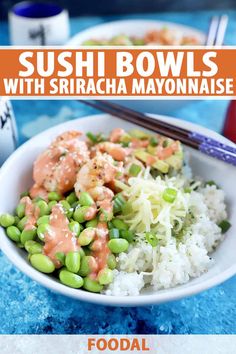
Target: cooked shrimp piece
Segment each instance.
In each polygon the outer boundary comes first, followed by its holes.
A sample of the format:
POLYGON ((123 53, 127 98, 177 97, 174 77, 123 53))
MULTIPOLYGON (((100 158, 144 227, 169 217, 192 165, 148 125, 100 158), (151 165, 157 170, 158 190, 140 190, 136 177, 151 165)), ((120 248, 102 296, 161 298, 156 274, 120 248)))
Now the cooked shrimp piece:
POLYGON ((83 165, 79 170, 77 175, 77 179, 75 185, 75 191, 78 197, 82 191, 88 191, 88 190, 98 186, 102 186, 108 183, 114 179, 119 169, 114 165, 114 161, 110 155, 106 154, 97 153, 95 157, 83 165))
POLYGON ((104 186, 98 186, 88 190, 87 191, 95 201, 96 205, 100 211, 100 218, 99 216, 100 221, 108 221, 112 219, 113 213, 113 201, 114 193, 108 188, 104 186))
POLYGON ((109 137, 110 142, 115 143, 119 142, 122 136, 126 134, 125 130, 121 128, 116 128, 112 130, 109 137))
POLYGON ((77 140, 81 136, 81 132, 70 131, 62 134, 56 138, 46 151, 41 154, 34 163, 33 176, 36 185, 43 188, 47 191, 56 191, 63 194, 72 189, 76 180, 76 175, 81 165, 89 159, 89 153, 87 145, 84 141, 77 140))
POLYGON ((39 186, 36 184, 34 184, 31 188, 29 192, 31 198, 33 199, 39 197, 45 200, 46 201, 48 201, 48 193, 44 187, 39 186))
POLYGON ((81 192, 85 191, 89 193, 94 200, 96 205, 96 209, 93 204, 88 210, 89 214, 93 218, 96 211, 100 210, 100 220, 108 220, 112 217, 112 213, 113 207, 112 201, 114 194, 110 189, 104 186, 106 184, 114 180, 119 169, 118 167, 114 166, 114 162, 111 156, 104 154, 103 155, 99 153, 92 159, 88 162, 82 166, 78 173, 77 177, 77 181, 75 185, 75 191, 77 196, 79 197, 81 192))
POLYGON ((113 159, 117 161, 124 161, 125 159, 132 151, 131 149, 122 147, 121 145, 110 142, 103 142, 98 144, 94 147, 97 151, 104 152, 105 152, 112 156, 113 159))

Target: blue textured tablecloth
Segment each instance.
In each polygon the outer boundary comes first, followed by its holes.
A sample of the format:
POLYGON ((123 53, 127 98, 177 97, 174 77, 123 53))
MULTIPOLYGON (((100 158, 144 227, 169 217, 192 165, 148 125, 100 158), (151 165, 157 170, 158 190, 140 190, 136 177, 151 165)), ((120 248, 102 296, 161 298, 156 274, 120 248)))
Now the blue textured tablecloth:
MULTIPOLYGON (((48 333, 59 334, 91 334, 95 333, 104 334, 129 334, 134 333, 145 334, 167 333, 178 334, 236 334, 236 277, 229 280, 223 284, 201 294, 182 300, 162 305, 136 308, 112 308, 84 303, 52 293, 25 276, 14 267, 0 251, 0 333, 5 334, 27 333, 34 334, 48 333)), ((49 101, 38 100, 34 101, 17 101, 13 102, 19 130, 20 144, 38 132, 63 121, 95 113, 95 111, 73 101, 49 101)), ((176 112, 172 112, 174 116, 198 123, 220 132, 227 107, 227 101, 197 101, 176 112)), ((172 13, 145 15, 126 16, 122 18, 145 18, 166 20, 194 26, 202 30, 206 31, 212 12, 196 12, 194 13, 172 13)), ((71 20, 71 33, 73 34, 88 27, 114 18, 102 18, 79 18, 71 20)), ((225 44, 236 44, 236 11, 228 12, 230 21, 225 44)), ((0 45, 8 45, 7 23, 2 23, 0 33, 0 45)))

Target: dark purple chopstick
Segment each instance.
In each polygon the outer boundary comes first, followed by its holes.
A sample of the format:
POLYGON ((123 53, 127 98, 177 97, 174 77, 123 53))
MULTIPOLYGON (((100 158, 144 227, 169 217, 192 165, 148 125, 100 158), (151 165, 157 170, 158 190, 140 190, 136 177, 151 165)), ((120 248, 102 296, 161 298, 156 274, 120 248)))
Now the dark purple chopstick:
POLYGON ((164 122, 160 120, 149 117, 144 114, 122 106, 112 103, 105 101, 93 101, 81 100, 80 102, 93 107, 102 111, 118 117, 122 119, 140 126, 147 129, 154 131, 155 133, 163 135, 171 138, 175 140, 179 140, 186 145, 198 150, 207 155, 218 159, 228 163, 236 166, 236 148, 229 146, 218 141, 201 134, 193 132, 183 128, 174 126, 170 123, 164 122))

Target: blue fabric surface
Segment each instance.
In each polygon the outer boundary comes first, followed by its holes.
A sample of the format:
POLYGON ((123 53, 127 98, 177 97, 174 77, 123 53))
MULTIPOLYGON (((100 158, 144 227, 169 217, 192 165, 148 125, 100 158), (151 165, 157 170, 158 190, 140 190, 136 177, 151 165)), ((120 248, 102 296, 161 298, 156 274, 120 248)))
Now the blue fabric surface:
MULTIPOLYGON (((187 334, 231 334, 236 333, 235 323, 236 313, 236 277, 232 278, 223 284, 203 293, 190 298, 162 305, 139 308, 112 308, 84 303, 52 293, 25 276, 14 267, 0 251, 0 334, 30 333, 79 334, 97 333, 102 334, 143 333, 154 334, 158 333, 187 334)), ((14 110, 16 115, 21 143, 38 132, 58 123, 97 112, 92 109, 88 108, 74 101, 49 101, 38 100, 34 101, 13 101, 14 110)), ((197 101, 172 114, 174 116, 203 125, 220 132, 223 122, 227 105, 227 101, 197 101)), ((211 12, 197 12, 193 13, 171 13, 129 17, 167 20, 195 26, 200 29, 206 31, 211 12)), ((71 20, 71 30, 72 34, 87 27, 104 22, 106 18, 80 18, 71 20)), ((226 39, 226 44, 236 44, 236 11, 229 11, 230 23, 226 39)), ((7 24, 3 22, 0 34, 0 45, 8 45, 7 24)), ((108 20, 114 19, 109 16, 108 20)))

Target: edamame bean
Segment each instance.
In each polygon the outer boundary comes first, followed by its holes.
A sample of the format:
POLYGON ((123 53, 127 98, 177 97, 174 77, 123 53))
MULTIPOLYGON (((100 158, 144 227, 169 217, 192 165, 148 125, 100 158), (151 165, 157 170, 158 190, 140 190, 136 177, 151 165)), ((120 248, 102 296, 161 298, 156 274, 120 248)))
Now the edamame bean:
POLYGON ((80 225, 79 223, 75 221, 71 221, 69 224, 69 227, 71 231, 76 235, 74 236, 79 236, 80 232, 80 225))
POLYGON ((42 253, 43 247, 41 244, 37 242, 32 240, 27 240, 29 241, 26 241, 24 246, 27 252, 31 254, 38 254, 42 253))
POLYGON ((134 233, 130 230, 121 230, 121 238, 125 239, 130 243, 132 243, 134 239, 134 233))
POLYGON ((93 199, 90 195, 89 193, 85 192, 81 192, 80 195, 79 199, 79 203, 83 206, 90 206, 94 204, 94 200, 93 199))
POLYGON ((20 218, 18 216, 14 216, 15 221, 14 224, 16 227, 19 222, 20 222, 20 218))
POLYGON ((39 216, 42 217, 40 216, 48 215, 50 212, 48 205, 44 200, 41 200, 36 203, 36 204, 40 211, 40 212, 39 216))
POLYGON ((55 270, 55 266, 51 259, 47 256, 42 254, 32 254, 30 258, 30 262, 34 268, 43 273, 51 273, 55 270))
POLYGON ((113 254, 110 254, 108 257, 107 261, 107 265, 109 268, 109 269, 113 270, 115 269, 117 265, 116 258, 113 254))
POLYGON ((23 231, 27 222, 28 218, 27 216, 26 216, 22 218, 17 225, 17 226, 20 231, 23 231))
POLYGON ((20 240, 21 231, 15 226, 9 226, 6 230, 7 235, 11 240, 15 242, 19 242, 20 240))
POLYGON ((45 233, 47 233, 49 229, 50 225, 49 227, 49 224, 40 224, 37 229, 37 233, 38 237, 41 241, 44 241, 45 237, 45 233))
POLYGON ((51 213, 53 206, 54 206, 58 203, 55 201, 51 201, 48 203, 49 210, 51 213))
POLYGON ((17 216, 21 219, 25 216, 25 204, 19 203, 21 204, 18 204, 16 208, 16 212, 17 216))
POLYGON ((116 229, 121 230, 128 230, 128 225, 122 220, 116 218, 112 220, 112 223, 116 229))
POLYGON ((93 219, 89 221, 87 221, 85 225, 87 229, 88 228, 91 227, 96 228, 98 223, 98 221, 96 217, 95 219, 93 219))
POLYGON ((82 277, 76 274, 70 272, 70 271, 63 269, 62 269, 59 274, 59 278, 62 284, 63 284, 70 287, 75 288, 77 289, 82 287, 84 282, 82 277))
POLYGON ((84 277, 90 274, 92 270, 97 268, 97 263, 96 259, 92 256, 84 256, 83 258, 82 256, 81 262, 80 269, 78 273, 79 275, 84 277))
POLYGON ((57 252, 55 255, 56 259, 60 262, 61 265, 65 265, 65 253, 63 252, 57 252))
POLYGON ((49 223, 50 217, 49 215, 43 215, 45 216, 41 216, 37 221, 37 222, 38 227, 40 224, 45 224, 49 223))
POLYGON ((83 248, 81 246, 78 251, 80 255, 81 258, 81 260, 84 255, 85 257, 85 253, 83 248))
POLYGON ((121 239, 112 239, 108 242, 108 246, 112 253, 119 253, 127 251, 129 244, 127 240, 123 239, 119 238, 121 239))
POLYGON ((20 237, 20 240, 23 245, 25 245, 25 242, 29 240, 34 240, 34 239, 36 235, 36 229, 33 229, 29 230, 23 230, 20 237))
POLYGON ((59 193, 55 192, 49 192, 48 195, 48 200, 51 201, 59 201, 63 198, 62 197, 59 193))
POLYGON ((84 280, 83 288, 88 291, 92 292, 97 293, 101 292, 103 288, 103 286, 96 281, 89 278, 90 277, 85 277, 84 280))
POLYGON ((103 285, 107 285, 111 283, 113 280, 113 274, 112 270, 108 268, 105 268, 99 271, 97 279, 98 279, 99 284, 103 285))
POLYGON ((61 200, 63 201, 60 201, 60 203, 62 206, 64 210, 64 211, 68 218, 72 217, 73 213, 73 209, 69 203, 65 200, 61 200))
POLYGON ((12 226, 15 222, 15 220, 14 216, 13 216, 9 214, 2 214, 0 217, 0 224, 1 226, 6 228, 7 227, 12 226))
POLYGON ((80 245, 82 246, 86 246, 90 244, 94 239, 96 234, 96 229, 91 227, 83 230, 80 234, 78 240, 80 245))
POLYGON ((85 216, 88 211, 89 207, 87 206, 81 206, 83 207, 76 208, 76 209, 73 215, 74 220, 80 223, 83 223, 85 220, 85 216))
POLYGON ((78 273, 78 272, 80 268, 80 256, 79 252, 69 252, 66 256, 65 261, 65 265, 70 272, 74 273, 78 273))
POLYGON ((77 197, 75 193, 76 192, 71 192, 67 197, 66 199, 69 204, 72 205, 76 202, 78 201, 77 197))

